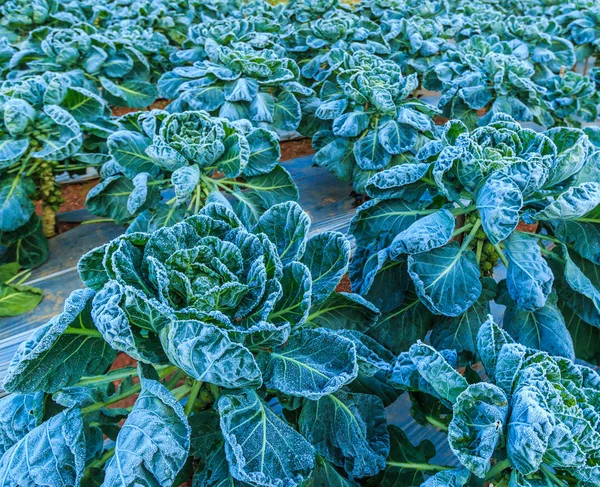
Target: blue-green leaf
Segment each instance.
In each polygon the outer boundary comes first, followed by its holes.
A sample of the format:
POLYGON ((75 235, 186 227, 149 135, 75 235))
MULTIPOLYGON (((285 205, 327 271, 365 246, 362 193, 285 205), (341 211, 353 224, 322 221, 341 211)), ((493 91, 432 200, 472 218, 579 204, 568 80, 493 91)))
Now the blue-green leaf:
POLYGON ((460 248, 458 242, 452 242, 447 245, 424 253, 408 256, 408 271, 415 284, 416 290, 423 303, 434 313, 449 316, 458 316, 467 310, 479 297, 482 291, 482 286, 479 278, 480 272, 475 255, 472 251, 466 251, 460 248))
POLYGON ((457 397, 453 407, 454 414, 448 429, 448 439, 451 449, 463 465, 480 478, 484 478, 491 465, 490 461, 495 450, 503 435, 503 429, 507 419, 509 409, 507 396, 494 384, 484 383, 472 384, 457 397))
POLYGON ((418 254, 423 252, 427 252, 435 248, 441 247, 449 242, 452 237, 455 225, 455 217, 448 209, 443 209, 425 216, 417 221, 397 235, 392 242, 389 248, 389 258, 396 259, 403 254, 418 254))
POLYGON ((291 335, 284 347, 277 347, 271 352, 262 352, 256 357, 260 367, 263 372, 265 384, 270 388, 291 395, 316 400, 328 394, 332 394, 356 378, 358 371, 356 349, 352 341, 325 330, 315 329, 303 329, 291 335))
POLYGON ((246 390, 221 394, 216 405, 220 418, 221 430, 225 439, 225 449, 231 475, 237 480, 259 486, 266 487, 291 486, 301 483, 309 477, 314 465, 315 457, 314 449, 305 438, 272 411, 253 390, 246 390))
POLYGON ((142 377, 142 390, 133 408, 118 435, 113 456, 106 465, 103 487, 135 487, 139 485, 151 485, 159 487, 172 487, 175 478, 187 459, 190 447, 190 439, 191 431, 182 407, 174 396, 159 382, 142 377))
POLYGON ((32 394, 12 394, 1 399, 0 402, 0 457, 10 448, 41 423, 43 417, 44 407, 44 394, 40 392, 32 394))
POLYGON ((373 395, 348 393, 340 391, 335 394, 325 396, 317 401, 308 401, 303 407, 299 421, 300 431, 315 447, 320 454, 336 465, 343 467, 351 476, 360 477, 376 475, 385 465, 385 461, 390 449, 390 441, 383 404, 379 398, 373 395))
POLYGON ((600 204, 600 184, 595 182, 587 182, 570 188, 559 196, 542 210, 532 215, 533 219, 541 221, 548 220, 573 220, 583 216, 592 210, 600 204))
POLYGON ((177 320, 172 322, 161 331, 161 339, 164 348, 171 361, 197 380, 227 388, 259 387, 262 383, 261 373, 250 351, 240 344, 231 341, 226 332, 214 325, 192 320, 177 320))
POLYGON ((477 195, 476 204, 481 216, 482 222, 482 227, 489 239, 493 244, 497 244, 508 237, 515 229, 519 221, 519 211, 523 205, 523 198, 518 186, 514 181, 504 174, 496 173, 487 179, 477 195))

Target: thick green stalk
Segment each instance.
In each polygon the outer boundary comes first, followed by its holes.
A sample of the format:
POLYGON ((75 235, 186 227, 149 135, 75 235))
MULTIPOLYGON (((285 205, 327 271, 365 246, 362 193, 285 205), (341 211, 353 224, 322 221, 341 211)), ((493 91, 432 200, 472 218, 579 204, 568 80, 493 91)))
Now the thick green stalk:
POLYGON ((405 469, 411 469, 421 471, 434 471, 438 472, 441 471, 454 469, 455 467, 438 465, 436 464, 423 463, 401 462, 387 461, 386 464, 387 466, 405 469))
POLYGON ((197 397, 203 384, 203 381, 194 381, 184 410, 185 413, 188 417, 192 413, 193 407, 197 397))
POLYGON ((484 480, 491 480, 503 471, 511 467, 511 462, 507 459, 505 459, 499 462, 498 462, 494 465, 491 468, 486 475, 484 480))

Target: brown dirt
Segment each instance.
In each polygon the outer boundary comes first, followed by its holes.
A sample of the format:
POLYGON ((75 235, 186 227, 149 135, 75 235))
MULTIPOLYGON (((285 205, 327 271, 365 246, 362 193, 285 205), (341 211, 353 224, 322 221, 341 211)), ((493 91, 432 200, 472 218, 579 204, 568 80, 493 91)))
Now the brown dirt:
MULTIPOLYGON (((120 117, 128 113, 139 111, 140 109, 124 107, 111 107, 112 115, 116 117, 120 117)), ((159 99, 147 108, 141 110, 142 111, 147 111, 155 109, 164 109, 170 102, 171 100, 159 99)))
POLYGON ((310 138, 305 138, 303 139, 287 141, 281 143, 281 161, 285 161, 300 157, 309 155, 314 154, 310 138))
POLYGON ((348 274, 345 274, 344 276, 336 288, 337 293, 338 292, 346 292, 350 293, 351 291, 351 282, 348 274))

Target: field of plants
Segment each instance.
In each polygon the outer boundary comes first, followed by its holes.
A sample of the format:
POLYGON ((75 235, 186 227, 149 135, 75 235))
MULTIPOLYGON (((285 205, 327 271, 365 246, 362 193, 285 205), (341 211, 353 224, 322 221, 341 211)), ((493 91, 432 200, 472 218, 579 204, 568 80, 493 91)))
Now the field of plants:
POLYGON ((84 207, 100 221, 121 225, 125 233, 81 256, 77 269, 84 286, 71 294, 61 311, 21 343, 2 380, 6 396, 0 400, 0 487, 600 487, 600 66, 600 5, 597 0, 339 0, 102 0, 3 0, 0 4, 0 320, 32 312, 44 297, 27 279, 49 259, 48 239, 55 236, 67 178, 96 175, 84 207), (299 203, 300 191, 281 156, 284 140, 302 137, 312 141, 313 164, 336 176, 356 204, 347 233, 317 228, 299 203), (444 442, 416 441, 389 420, 389 409, 402 395, 415 422, 437 430, 444 442), (440 462, 440 449, 452 454, 440 462))

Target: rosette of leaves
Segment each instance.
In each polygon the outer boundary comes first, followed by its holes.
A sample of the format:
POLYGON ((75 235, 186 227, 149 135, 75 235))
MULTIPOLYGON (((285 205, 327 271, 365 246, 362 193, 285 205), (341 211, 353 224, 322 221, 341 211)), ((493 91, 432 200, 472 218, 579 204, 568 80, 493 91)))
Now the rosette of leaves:
POLYGON ((556 21, 563 26, 565 36, 572 41, 576 48, 577 60, 586 62, 588 58, 597 54, 600 49, 600 7, 591 2, 587 5, 574 6, 562 15, 556 18, 556 21))
POLYGON ((250 46, 256 50, 268 49, 276 51, 281 57, 285 57, 285 50, 280 41, 279 34, 282 29, 276 19, 256 15, 240 19, 232 17, 211 20, 191 26, 188 32, 187 38, 183 44, 182 49, 175 52, 171 55, 172 62, 177 65, 191 64, 197 61, 203 61, 211 57, 218 57, 218 46, 232 47, 240 43, 250 46))
POLYGON ((598 117, 598 106, 600 103, 600 94, 597 90, 594 82, 588 77, 572 71, 568 71, 561 75, 554 76, 547 84, 547 89, 544 97, 551 109, 550 113, 552 114, 556 125, 574 126, 579 127, 582 122, 594 122, 598 117))
POLYGON ((546 85, 553 76, 569 70, 576 62, 574 46, 570 41, 562 37, 559 25, 553 20, 539 16, 511 16, 502 23, 504 30, 503 34, 508 40, 514 55, 524 60, 530 60, 536 71, 534 79, 539 84, 546 85))
POLYGON ((340 8, 350 10, 349 6, 341 3, 337 0, 292 0, 286 4, 284 15, 296 24, 303 24, 323 17, 330 13, 335 11, 340 8))
POLYGON ((55 174, 86 167, 90 164, 99 164, 104 158, 101 140, 110 129, 108 108, 102 98, 88 89, 82 76, 77 72, 64 74, 52 73, 14 81, 5 81, 0 88, 0 246, 5 247, 2 260, 16 260, 24 267, 36 267, 47 259, 47 246, 43 234, 50 236, 54 235, 55 213, 61 202, 60 191, 55 181, 55 174), (32 199, 42 199, 42 226, 35 214, 32 199))
POLYGON ((444 25, 436 19, 413 17, 409 19, 390 20, 384 23, 384 35, 390 46, 390 59, 399 64, 405 74, 418 73, 420 80, 431 65, 437 63, 448 46, 448 41, 444 37, 444 25))
POLYGON ((248 123, 234 124, 225 119, 213 118, 207 112, 193 111, 172 114, 157 110, 130 114, 120 119, 121 128, 110 136, 107 143, 112 159, 103 166, 100 172, 103 180, 89 192, 85 206, 93 213, 123 223, 133 222, 133 228, 147 230, 171 225, 196 212, 213 198, 222 199, 222 193, 232 200, 232 205, 245 222, 256 222, 260 215, 272 205, 298 198, 298 191, 289 173, 279 165, 280 150, 276 134, 263 128, 254 128, 248 123))
POLYGON ((384 37, 380 27, 376 22, 341 9, 337 9, 320 18, 311 21, 293 29, 288 29, 282 38, 286 48, 296 56, 304 78, 311 80, 316 79, 322 64, 327 63, 332 49, 344 50, 349 52, 366 51, 384 56, 390 54, 390 48, 384 37))
MULTIPOLYGON (((196 17, 195 3, 190 1, 174 0, 110 0, 104 4, 97 6, 97 24, 105 28, 122 25, 146 28, 151 28, 155 31, 163 34, 176 44, 181 44, 185 39, 187 31, 196 17)), ((212 2, 204 2, 208 6, 212 2)), ((225 4, 228 2, 219 2, 225 4)))
MULTIPOLYGON (((598 467, 600 439, 600 403, 598 399, 599 374, 591 368, 518 344, 489 317, 481 327, 475 342, 485 370, 485 381, 474 370, 462 376, 455 368, 456 354, 451 350, 439 350, 419 341, 397 358, 390 381, 403 389, 428 395, 452 410, 451 419, 447 427, 448 444, 460 465, 455 469, 430 463, 426 467, 428 471, 440 471, 428 479, 422 486, 467 486, 485 483, 523 487, 538 485, 569 486, 598 484, 600 480, 598 467)), ((392 441, 401 443, 390 453, 387 470, 374 480, 373 485, 387 485, 378 481, 404 476, 408 478, 424 466, 407 464, 404 459, 420 453, 405 437, 396 434, 392 441)))
POLYGON ((62 480, 64 485, 76 486, 80 479, 90 479, 90 485, 149 486, 172 487, 190 478, 196 465, 194 485, 294 486, 299 485, 357 485, 353 479, 376 475, 384 466, 390 448, 382 390, 373 389, 390 373, 394 356, 359 331, 370 327, 379 314, 371 304, 355 295, 334 291, 348 266, 350 243, 339 233, 327 232, 309 236, 310 219, 296 203, 283 203, 271 207, 253 227, 245 227, 226 206, 211 204, 185 221, 155 232, 127 234, 85 255, 79 263, 80 275, 89 288, 75 291, 67 301, 64 310, 20 347, 10 365, 3 387, 14 394, 0 402, 0 477, 10 482, 26 479, 62 480), (118 350, 138 359, 138 370, 128 368, 106 371, 118 350), (110 405, 140 392, 132 408, 115 408, 110 405), (109 384, 125 378, 117 391, 109 384), (131 378, 138 375, 141 382, 133 384, 131 378), (103 435, 111 440, 103 445, 103 435))
POLYGON ((479 2, 475 3, 471 2, 463 2, 458 9, 452 11, 452 15, 449 16, 450 22, 450 28, 457 42, 465 41, 476 36, 487 37, 494 34, 498 28, 506 19, 507 15, 498 3, 492 4, 479 2))
POLYGON ((512 54, 512 49, 507 42, 500 42, 497 36, 483 37, 476 36, 458 44, 455 51, 448 51, 441 61, 432 67, 424 76, 424 85, 427 89, 443 92, 438 105, 444 117, 459 119, 472 129, 479 124, 484 125, 497 113, 505 113, 520 121, 533 121, 543 126, 551 126, 554 122, 543 97, 544 89, 533 81, 535 70, 530 62, 519 59, 512 54))
POLYGON ((26 38, 28 33, 37 28, 44 25, 67 26, 90 20, 93 15, 93 8, 89 2, 81 1, 37 0, 6 0, 0 6, 0 38, 5 36, 12 41, 19 41, 26 38))
POLYGON ((125 106, 135 108, 144 108, 153 103, 158 95, 155 85, 151 83, 151 65, 145 55, 128 40, 127 36, 115 35, 108 36, 97 32, 95 28, 88 25, 81 24, 76 27, 65 29, 42 27, 31 32, 22 49, 11 58, 12 77, 21 77, 49 71, 63 72, 82 68, 87 78, 95 84, 97 88, 102 88, 102 95, 112 106, 125 106))
POLYGON ((413 157, 422 145, 434 137, 433 115, 438 113, 435 108, 411 96, 418 86, 417 74, 403 76, 400 67, 392 61, 385 60, 363 51, 352 54, 337 50, 331 52, 331 58, 340 60, 329 71, 329 78, 322 83, 317 103, 306 108, 306 131, 318 129, 313 137, 313 146, 316 152, 313 163, 325 167, 343 181, 352 181, 357 193, 363 193, 368 178, 379 171, 400 164, 413 157))
POLYGON ((220 47, 213 51, 209 60, 198 62, 190 67, 179 67, 163 75, 157 84, 162 97, 175 100, 166 108, 172 112, 188 110, 204 110, 212 114, 232 121, 246 119, 256 125, 284 131, 297 130, 302 118, 302 112, 298 98, 311 96, 313 91, 297 82, 300 75, 298 67, 294 61, 287 57, 281 57, 273 50, 255 50, 249 45, 239 44, 232 48, 220 47))
POLYGON ((359 207, 351 223, 351 231, 357 246, 349 272, 353 291, 372 301, 384 314, 369 334, 397 353, 418 338, 424 339, 430 329, 433 346, 456 349, 466 361, 475 357, 474 339, 492 300, 506 306, 503 322, 507 332, 523 345, 572 359, 576 356, 596 363, 598 359, 599 314, 594 301, 600 285, 596 241, 598 205, 600 201, 598 166, 600 153, 593 151, 588 136, 580 129, 560 127, 540 133, 525 128, 506 115, 496 115, 489 125, 469 132, 462 122, 452 121, 446 125, 440 139, 430 142, 419 151, 415 161, 397 165, 372 177, 366 185, 366 192, 372 199, 359 207), (490 279, 492 275, 507 278, 498 285, 490 279))

